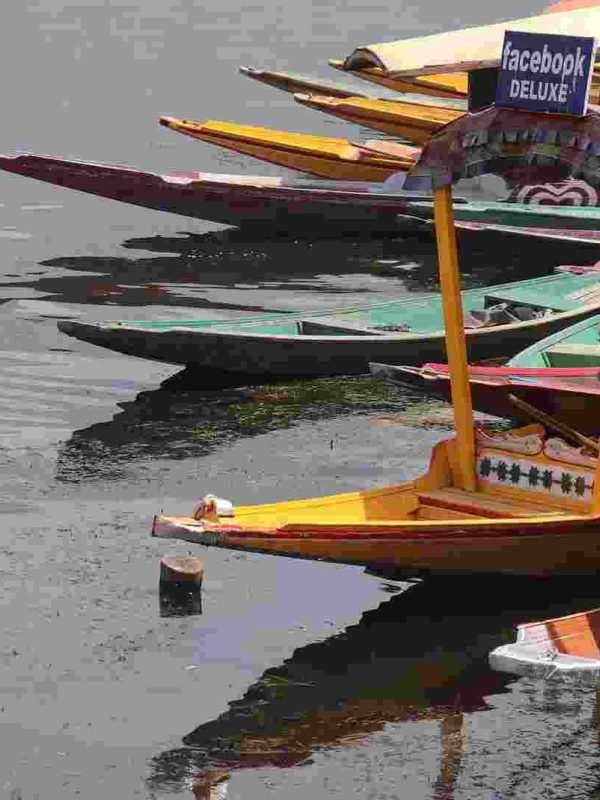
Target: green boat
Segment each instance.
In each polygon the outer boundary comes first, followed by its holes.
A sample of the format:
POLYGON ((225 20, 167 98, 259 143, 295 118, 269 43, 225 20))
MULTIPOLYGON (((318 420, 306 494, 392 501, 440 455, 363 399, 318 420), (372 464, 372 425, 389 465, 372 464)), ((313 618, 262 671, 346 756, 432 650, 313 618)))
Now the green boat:
MULTIPOLYGON (((537 203, 522 203, 506 201, 471 201, 454 205, 454 217, 457 222, 467 222, 514 227, 526 230, 530 229, 579 230, 592 230, 597 231, 600 227, 600 206, 548 205, 537 203)), ((433 207, 429 201, 420 201, 409 204, 412 210, 424 212, 433 207)))
POLYGON ((574 368, 600 367, 600 315, 594 315, 534 343, 513 357, 508 363, 512 367, 525 367, 574 368))
MULTIPOLYGON (((526 423, 530 421, 530 417, 515 405, 511 397, 515 396, 587 436, 598 437, 600 433, 600 314, 596 314, 535 342, 514 356, 504 366, 469 366, 472 407, 481 412, 526 423)), ((450 384, 447 364, 427 363, 420 367, 371 363, 370 367, 372 375, 402 387, 411 387, 445 400, 450 400, 450 384)))
MULTIPOLYGON (((442 361, 446 358, 441 295, 423 294, 404 299, 358 307, 295 315, 291 313, 254 316, 233 320, 121 321, 93 323, 62 321, 57 324, 62 332, 84 341, 126 354, 193 368, 199 371, 205 383, 226 379, 239 383, 250 379, 310 377, 367 373, 369 361, 418 365, 428 361, 442 361)), ((488 358, 509 357, 542 338, 600 312, 600 274, 578 275, 559 273, 528 280, 467 290, 462 293, 470 361, 474 363, 488 358)))

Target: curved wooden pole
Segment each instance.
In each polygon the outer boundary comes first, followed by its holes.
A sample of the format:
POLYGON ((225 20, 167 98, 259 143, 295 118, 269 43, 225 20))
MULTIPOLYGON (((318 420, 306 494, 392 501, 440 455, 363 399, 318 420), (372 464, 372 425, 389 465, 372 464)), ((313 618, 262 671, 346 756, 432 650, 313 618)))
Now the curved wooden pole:
POLYGON ((452 204, 452 195, 450 186, 434 190, 434 210, 442 300, 445 325, 446 347, 449 369, 454 417, 459 458, 459 480, 461 488, 472 491, 476 489, 475 472, 475 452, 471 395, 468 373, 466 344, 461 294, 457 247, 452 204))

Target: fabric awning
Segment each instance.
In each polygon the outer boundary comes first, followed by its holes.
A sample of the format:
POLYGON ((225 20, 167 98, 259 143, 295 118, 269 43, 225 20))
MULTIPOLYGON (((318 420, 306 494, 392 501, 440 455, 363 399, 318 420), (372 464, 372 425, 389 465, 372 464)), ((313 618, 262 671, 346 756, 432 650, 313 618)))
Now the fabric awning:
POLYGON ((594 6, 487 25, 446 32, 432 35, 358 47, 344 60, 344 68, 348 70, 379 68, 391 75, 416 75, 470 70, 483 67, 496 66, 500 58, 505 30, 512 30, 578 36, 600 37, 600 7, 594 6))

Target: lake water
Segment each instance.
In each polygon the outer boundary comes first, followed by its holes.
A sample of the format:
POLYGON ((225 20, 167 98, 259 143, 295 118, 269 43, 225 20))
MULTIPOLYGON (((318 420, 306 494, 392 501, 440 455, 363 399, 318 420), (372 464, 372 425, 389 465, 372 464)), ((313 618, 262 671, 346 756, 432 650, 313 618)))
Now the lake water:
MULTIPOLYGON (((0 473, 4 538, 0 548, 2 644, 0 798, 191 798, 191 775, 221 763, 231 775, 217 790, 231 798, 394 798, 462 800, 598 797, 598 734, 595 692, 493 674, 486 663, 489 649, 513 637, 517 622, 598 604, 596 587, 559 587, 544 582, 391 584, 355 568, 191 548, 150 539, 151 516, 161 509, 183 514, 208 490, 241 503, 299 497, 383 484, 416 475, 425 468, 432 443, 449 434, 448 426, 419 427, 419 398, 390 391, 366 378, 310 383, 290 390, 284 402, 249 388, 205 393, 160 387, 177 370, 84 345, 57 332, 56 318, 234 317, 252 310, 324 308, 436 288, 433 241, 402 238, 372 241, 266 242, 235 233, 214 237, 214 226, 113 203, 0 173, 0 473), (181 616, 159 602, 158 561, 166 553, 201 552, 206 568, 202 615, 181 616)), ((409 7, 343 2, 267 3, 241 6, 233 2, 44 0, 4 8, 0 39, 3 109, 0 151, 26 150, 138 166, 152 171, 189 170, 278 174, 278 169, 195 142, 157 126, 159 114, 229 120, 358 139, 363 131, 297 106, 290 97, 237 75, 239 63, 336 77, 325 63, 360 44, 538 12, 544 3, 440 4, 430 0, 409 7)), ((495 243, 474 238, 464 242, 465 285, 515 279, 548 270, 562 254, 554 246, 495 243)))

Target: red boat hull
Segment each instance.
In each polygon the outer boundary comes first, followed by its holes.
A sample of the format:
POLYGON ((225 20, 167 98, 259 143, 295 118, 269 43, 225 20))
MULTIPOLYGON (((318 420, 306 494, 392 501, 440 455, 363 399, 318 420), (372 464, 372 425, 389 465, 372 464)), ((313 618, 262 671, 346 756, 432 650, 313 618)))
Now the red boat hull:
MULTIPOLYGON (((481 412, 525 423, 529 421, 509 399, 511 394, 566 423, 585 435, 600 435, 600 368, 557 369, 541 368, 479 367, 469 367, 473 408, 481 412)), ((382 365, 371 365, 371 373, 399 385, 415 388, 445 400, 450 400, 450 383, 446 364, 428 364, 420 369, 382 365)))

